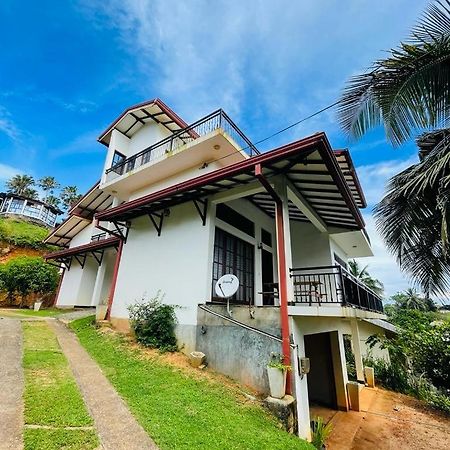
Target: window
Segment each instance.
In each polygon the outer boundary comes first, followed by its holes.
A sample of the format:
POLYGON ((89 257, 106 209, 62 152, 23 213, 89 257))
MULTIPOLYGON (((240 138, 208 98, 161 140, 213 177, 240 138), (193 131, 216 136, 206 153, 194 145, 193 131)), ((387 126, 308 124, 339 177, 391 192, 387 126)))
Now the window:
POLYGON ((24 202, 24 200, 14 199, 13 199, 11 203, 9 208, 9 212, 14 213, 20 213, 22 210, 24 202))
POLYGON ((261 229, 261 239, 262 243, 270 247, 272 246, 272 237, 271 233, 265 230, 266 229, 261 229))
POLYGON ((224 204, 218 204, 216 211, 216 217, 221 220, 236 228, 254 238, 255 234, 255 230, 254 223, 248 219, 231 208, 224 204))
POLYGON ((213 260, 213 278, 212 295, 215 300, 218 300, 214 290, 215 284, 222 275, 229 273, 236 275, 239 280, 239 288, 232 300, 241 303, 252 303, 254 296, 254 246, 216 227, 215 236, 213 260))
POLYGON ((117 151, 115 151, 114 154, 112 162, 112 167, 113 167, 119 164, 125 160, 126 158, 124 155, 117 151))

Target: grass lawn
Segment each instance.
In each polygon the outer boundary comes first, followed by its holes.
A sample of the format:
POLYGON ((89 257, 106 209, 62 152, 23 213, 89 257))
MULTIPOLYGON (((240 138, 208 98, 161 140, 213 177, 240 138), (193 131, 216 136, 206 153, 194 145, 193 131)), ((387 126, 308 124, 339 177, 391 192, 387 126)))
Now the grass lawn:
POLYGON ((48 229, 44 227, 26 221, 9 218, 0 218, 0 240, 4 241, 13 245, 39 249, 44 249, 48 247, 42 242, 48 234, 48 229))
POLYGON ((33 309, 26 309, 0 308, 0 317, 18 318, 37 317, 55 317, 67 311, 55 308, 50 308, 42 309, 38 311, 34 311, 33 309))
POLYGON ((151 359, 145 357, 118 335, 101 333, 94 327, 92 316, 74 321, 70 325, 76 332, 82 344, 99 364, 106 375, 126 402, 137 419, 161 449, 240 449, 270 450, 313 449, 311 445, 281 430, 273 417, 257 404, 246 402, 238 391, 215 380, 199 379, 155 358, 151 359))
POLYGON ((92 426, 93 422, 86 409, 82 398, 71 372, 68 363, 59 346, 54 333, 46 322, 24 322, 23 326, 24 334, 24 348, 23 363, 25 376, 24 409, 25 425, 34 425, 51 426, 53 429, 39 428, 25 428, 24 435, 25 449, 41 450, 48 449, 93 449, 97 447, 98 441, 94 430, 65 429, 64 427, 79 427, 92 426))

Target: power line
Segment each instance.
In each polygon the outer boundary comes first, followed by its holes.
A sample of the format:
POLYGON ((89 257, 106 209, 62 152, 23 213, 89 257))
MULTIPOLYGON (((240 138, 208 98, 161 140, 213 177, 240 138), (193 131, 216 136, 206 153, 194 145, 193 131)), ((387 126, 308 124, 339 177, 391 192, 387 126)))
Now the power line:
MULTIPOLYGON (((306 117, 301 119, 294 123, 258 141, 253 144, 254 146, 266 141, 306 121, 330 109, 340 103, 337 101, 325 107, 320 110, 313 113, 306 117)), ((249 149, 252 146, 248 145, 248 146, 216 159, 205 162, 204 166, 202 168, 206 165, 226 158, 242 151, 249 149)))

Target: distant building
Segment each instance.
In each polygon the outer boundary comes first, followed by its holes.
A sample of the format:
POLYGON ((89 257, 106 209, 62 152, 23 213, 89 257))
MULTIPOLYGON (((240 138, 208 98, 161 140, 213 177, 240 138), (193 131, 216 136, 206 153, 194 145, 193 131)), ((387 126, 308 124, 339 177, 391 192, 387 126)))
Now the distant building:
POLYGON ((0 216, 12 216, 25 217, 32 220, 34 222, 50 227, 55 227, 57 216, 63 212, 53 206, 49 205, 42 201, 11 193, 0 193, 0 216))

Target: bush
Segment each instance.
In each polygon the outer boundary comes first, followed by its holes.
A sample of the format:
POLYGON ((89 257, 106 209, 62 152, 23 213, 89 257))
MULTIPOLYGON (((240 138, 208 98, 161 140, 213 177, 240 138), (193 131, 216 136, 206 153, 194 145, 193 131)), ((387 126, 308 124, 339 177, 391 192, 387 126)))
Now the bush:
POLYGON ((175 310, 176 306, 162 303, 163 297, 160 296, 160 292, 158 292, 155 298, 148 300, 144 298, 129 306, 128 309, 132 327, 134 331, 137 341, 145 346, 158 349, 161 351, 177 351, 175 331, 176 319, 175 310))
POLYGON ((17 295, 25 296, 29 294, 45 294, 54 292, 57 287, 59 279, 58 269, 48 264, 41 257, 29 257, 23 256, 12 259, 2 266, 0 266, 0 289, 7 292, 10 297, 17 295))

